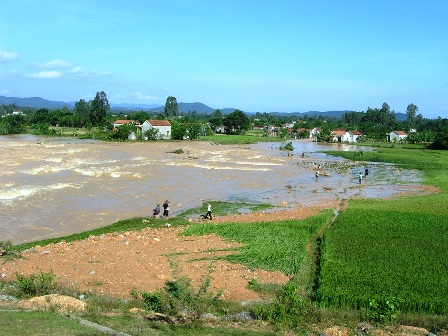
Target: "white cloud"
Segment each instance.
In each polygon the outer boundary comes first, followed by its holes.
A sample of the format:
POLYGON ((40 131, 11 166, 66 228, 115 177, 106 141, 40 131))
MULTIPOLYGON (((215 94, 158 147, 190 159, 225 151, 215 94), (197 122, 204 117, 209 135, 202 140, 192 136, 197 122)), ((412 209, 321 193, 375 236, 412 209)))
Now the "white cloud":
POLYGON ((159 99, 156 97, 144 94, 142 92, 138 91, 132 93, 130 94, 140 100, 153 100, 155 101, 159 99))
POLYGON ((4 62, 13 61, 19 58, 19 56, 17 53, 9 52, 2 50, 0 50, 0 62, 4 62))
POLYGON ((37 64, 35 65, 39 68, 43 68, 47 69, 54 68, 67 68, 72 66, 72 64, 70 62, 64 61, 60 59, 55 59, 48 62, 37 64))
POLYGON ((26 75, 27 77, 45 79, 52 79, 61 77, 63 75, 61 72, 57 71, 43 71, 41 72, 28 74, 26 75))
POLYGON ((110 75, 110 73, 108 72, 104 72, 90 71, 82 69, 80 66, 77 66, 69 70, 69 73, 71 73, 80 78, 84 78, 93 79, 98 78, 104 76, 110 75))
POLYGON ((6 89, 2 89, 4 90, 0 90, 0 93, 3 94, 9 94, 10 90, 6 89))

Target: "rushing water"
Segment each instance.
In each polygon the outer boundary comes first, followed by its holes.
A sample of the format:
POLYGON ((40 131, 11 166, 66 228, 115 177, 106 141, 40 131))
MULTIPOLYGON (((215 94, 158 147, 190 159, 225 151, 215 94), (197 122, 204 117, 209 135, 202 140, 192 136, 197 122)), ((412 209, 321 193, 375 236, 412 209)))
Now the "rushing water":
POLYGON ((69 234, 103 226, 125 218, 149 215, 154 205, 168 199, 171 203, 170 210, 173 215, 189 208, 200 206, 204 200, 267 202, 277 206, 309 205, 342 198, 359 197, 378 197, 389 196, 398 191, 397 187, 389 188, 392 184, 416 184, 421 180, 418 171, 399 170, 390 165, 352 163, 344 159, 328 156, 318 151, 327 150, 360 150, 356 147, 347 145, 323 145, 308 141, 293 141, 294 155, 290 156, 279 149, 280 143, 263 143, 235 146, 219 145, 203 142, 164 142, 114 143, 66 138, 46 138, 26 135, 0 137, 1 170, 0 175, 0 240, 18 243, 69 234), (370 174, 359 187, 356 174, 368 167, 370 174), (313 165, 322 165, 321 171, 328 174, 315 179, 313 165), (177 149, 182 149, 184 153, 174 154, 177 149), (307 155, 301 159, 302 151, 307 155))

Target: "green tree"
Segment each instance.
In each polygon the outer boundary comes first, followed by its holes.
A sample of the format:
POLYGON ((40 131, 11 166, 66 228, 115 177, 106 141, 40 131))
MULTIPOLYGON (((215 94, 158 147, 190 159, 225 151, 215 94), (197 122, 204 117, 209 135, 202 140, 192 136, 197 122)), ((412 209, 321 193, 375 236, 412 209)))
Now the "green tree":
POLYGON ((198 123, 190 123, 187 130, 188 131, 188 135, 190 140, 198 139, 200 134, 201 134, 202 128, 200 124, 198 123))
POLYGON ((97 92, 95 97, 90 103, 89 115, 89 119, 93 125, 97 125, 101 123, 105 118, 107 114, 110 109, 110 107, 105 91, 100 91, 102 92, 97 92))
POLYGON ((82 127, 86 126, 86 125, 89 120, 89 112, 90 110, 89 103, 84 100, 85 99, 81 99, 77 102, 75 102, 74 111, 74 119, 75 127, 82 127))
POLYGON ((247 117, 245 113, 240 110, 236 109, 233 113, 231 113, 224 117, 223 124, 225 128, 226 134, 244 134, 244 132, 250 129, 251 123, 250 119, 247 117))
POLYGON ((117 140, 123 141, 127 140, 131 132, 135 132, 136 130, 136 126, 131 124, 124 124, 126 125, 122 125, 113 130, 112 129, 112 133, 111 138, 117 140))
POLYGON ((407 118, 407 122, 408 126, 410 129, 415 128, 416 120, 416 112, 418 111, 418 107, 412 103, 408 105, 406 111, 407 118))
POLYGON ((213 130, 223 125, 223 116, 220 110, 221 109, 216 109, 209 119, 210 126, 211 126, 213 130))
POLYGON ((34 113, 32 115, 30 119, 30 120, 32 124, 45 123, 49 123, 50 121, 49 110, 45 108, 41 108, 34 113))
POLYGON ((149 115, 148 113, 143 111, 138 111, 140 112, 135 112, 130 114, 130 120, 135 120, 139 122, 142 124, 147 120, 149 119, 149 115))
POLYGON ((25 124, 25 117, 22 115, 9 115, 0 119, 0 134, 4 135, 13 134, 19 134, 25 132, 26 129, 25 124))
POLYGON ((164 114, 165 118, 175 117, 178 116, 179 113, 177 100, 175 97, 171 96, 169 96, 166 100, 166 102, 164 110, 164 114))
POLYGON ((187 126, 184 124, 178 123, 180 122, 170 121, 172 130, 171 133, 171 138, 174 140, 182 140, 188 135, 187 132, 187 126))
POLYGON ((143 139, 148 140, 154 141, 159 139, 159 130, 155 128, 151 128, 149 129, 143 133, 143 139))

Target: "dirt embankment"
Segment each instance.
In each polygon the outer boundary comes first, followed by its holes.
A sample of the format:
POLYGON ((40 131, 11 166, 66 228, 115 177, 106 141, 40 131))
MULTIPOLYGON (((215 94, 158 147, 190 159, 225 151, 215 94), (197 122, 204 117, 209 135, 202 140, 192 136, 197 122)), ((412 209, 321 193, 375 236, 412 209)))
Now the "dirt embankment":
MULTIPOLYGON (((245 266, 215 259, 230 253, 236 253, 232 249, 241 245, 235 242, 227 241, 215 235, 192 237, 184 237, 180 235, 182 228, 168 228, 156 229, 149 228, 142 230, 108 234, 92 237, 78 242, 51 244, 44 247, 37 246, 31 251, 22 253, 23 258, 10 261, 1 266, 1 272, 4 276, 3 280, 14 280, 16 272, 27 275, 53 271, 63 285, 81 292, 92 292, 102 295, 129 298, 132 290, 142 290, 151 291, 163 287, 166 282, 182 275, 192 279, 194 285, 198 285, 204 277, 209 276, 211 280, 211 291, 216 293, 222 290, 224 299, 243 301, 260 298, 259 294, 246 288, 249 281, 256 277, 259 283, 285 283, 291 278, 279 272, 269 272, 258 269, 249 269, 245 266)), ((268 221, 286 219, 301 219, 317 213, 321 207, 300 207, 295 209, 227 216, 215 216, 213 222, 218 224, 222 222, 243 222, 268 221)))

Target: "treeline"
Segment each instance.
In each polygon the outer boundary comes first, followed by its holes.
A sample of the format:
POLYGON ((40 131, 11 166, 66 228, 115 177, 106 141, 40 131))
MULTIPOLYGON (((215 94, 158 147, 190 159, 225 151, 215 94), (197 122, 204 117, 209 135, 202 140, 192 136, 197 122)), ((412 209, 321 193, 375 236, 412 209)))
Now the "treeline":
POLYGON ((340 118, 320 116, 316 117, 291 115, 279 115, 259 112, 254 114, 248 114, 238 110, 224 116, 219 109, 210 114, 197 113, 197 111, 179 112, 176 97, 168 96, 163 112, 131 111, 111 111, 106 93, 102 91, 97 93, 92 101, 79 100, 71 111, 67 107, 52 110, 46 109, 21 108, 22 114, 12 114, 18 108, 15 104, 3 105, 0 109, 0 135, 27 133, 50 135, 58 134, 55 127, 64 127, 89 130, 88 135, 96 131, 95 138, 119 140, 126 140, 129 133, 136 129, 136 125, 129 125, 118 132, 112 130, 112 124, 117 119, 133 120, 140 124, 149 119, 168 119, 172 126, 172 139, 196 139, 202 135, 208 135, 217 132, 229 134, 243 134, 253 128, 260 129, 263 134, 268 136, 268 130, 275 127, 277 136, 285 138, 289 136, 300 137, 308 137, 310 129, 318 127, 322 130, 319 140, 324 141, 330 139, 331 130, 337 129, 356 130, 362 133, 361 141, 386 141, 388 133, 394 130, 402 130, 409 134, 405 142, 431 144, 435 148, 448 148, 448 119, 425 119, 421 114, 417 114, 419 108, 413 104, 409 104, 406 111, 407 117, 405 121, 397 121, 394 113, 386 102, 379 108, 369 108, 364 112, 349 111, 340 118), (291 133, 291 127, 286 125, 293 125, 291 133))

